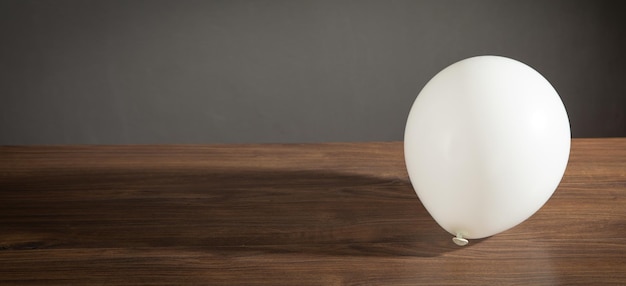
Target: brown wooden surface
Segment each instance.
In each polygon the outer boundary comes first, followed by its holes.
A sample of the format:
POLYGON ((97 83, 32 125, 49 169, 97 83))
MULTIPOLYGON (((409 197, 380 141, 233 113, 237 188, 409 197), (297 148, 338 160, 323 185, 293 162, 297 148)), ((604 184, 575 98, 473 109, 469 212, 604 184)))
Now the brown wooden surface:
POLYGON ((573 139, 570 161, 564 179, 554 195, 538 213, 517 227, 487 239, 471 241, 465 248, 454 245, 449 234, 439 227, 421 205, 410 184, 404 165, 401 142, 309 144, 144 146, 60 146, 0 147, 0 285, 25 284, 65 285, 196 284, 336 285, 359 284, 388 285, 445 284, 503 285, 574 284, 587 285, 626 284, 626 139, 573 139))

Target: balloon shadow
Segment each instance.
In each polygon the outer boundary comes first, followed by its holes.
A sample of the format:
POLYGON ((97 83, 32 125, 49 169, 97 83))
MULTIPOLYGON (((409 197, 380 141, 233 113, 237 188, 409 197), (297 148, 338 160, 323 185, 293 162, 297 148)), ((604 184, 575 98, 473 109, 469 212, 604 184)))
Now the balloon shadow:
MULTIPOLYGON (((14 216, 24 215, 34 218, 19 225, 8 225, 15 231, 34 234, 46 242, 24 241, 5 246, 14 250, 23 245, 36 248, 75 247, 136 248, 147 247, 173 247, 228 254, 233 252, 304 253, 325 255, 376 256, 415 256, 430 257, 461 249, 452 243, 451 236, 436 223, 421 204, 407 178, 392 178, 318 170, 307 171, 271 169, 230 170, 226 168, 154 168, 149 172, 132 168, 124 169, 117 168, 63 172, 34 181, 28 177, 19 178, 19 182, 10 182, 15 200, 5 200, 5 205, 14 216), (46 204, 28 200, 51 191, 55 192, 55 197, 46 197, 46 204), (19 197, 27 193, 29 197, 19 197)), ((470 244, 481 243, 478 239, 470 244)))

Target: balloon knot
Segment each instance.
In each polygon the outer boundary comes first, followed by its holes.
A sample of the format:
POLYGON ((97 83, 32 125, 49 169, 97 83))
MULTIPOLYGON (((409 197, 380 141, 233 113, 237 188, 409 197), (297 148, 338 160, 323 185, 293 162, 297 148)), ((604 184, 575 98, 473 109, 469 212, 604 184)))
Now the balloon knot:
POLYGON ((460 246, 464 246, 468 244, 470 242, 467 239, 463 238, 462 234, 461 233, 457 233, 456 237, 452 237, 454 238, 452 239, 454 243, 460 246))

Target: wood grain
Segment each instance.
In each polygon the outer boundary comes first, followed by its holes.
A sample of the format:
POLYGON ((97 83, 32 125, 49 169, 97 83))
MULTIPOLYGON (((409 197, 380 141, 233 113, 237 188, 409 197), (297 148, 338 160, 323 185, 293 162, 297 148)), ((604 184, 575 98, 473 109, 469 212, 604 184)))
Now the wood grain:
POLYGON ((626 285, 626 138, 608 139, 574 139, 569 165, 560 186, 546 205, 529 220, 510 230, 487 239, 472 241, 466 248, 454 245, 449 234, 439 227, 423 208, 412 188, 405 170, 401 142, 364 143, 225 145, 105 146, 0 146, 0 285, 193 285, 417 285, 494 285, 626 285))

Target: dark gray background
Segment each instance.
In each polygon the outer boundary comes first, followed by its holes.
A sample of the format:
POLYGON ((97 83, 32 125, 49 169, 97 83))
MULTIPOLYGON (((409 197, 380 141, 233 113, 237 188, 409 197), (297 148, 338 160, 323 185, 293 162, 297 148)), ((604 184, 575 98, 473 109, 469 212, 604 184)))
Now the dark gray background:
POLYGON ((402 140, 404 125, 411 105, 423 85, 440 70, 452 63, 471 56, 486 54, 504 55, 525 62, 543 74, 560 93, 568 111, 574 137, 626 136, 626 21, 622 1, 207 1, 60 1, 0 0, 0 144, 59 144, 297 142, 402 140))

